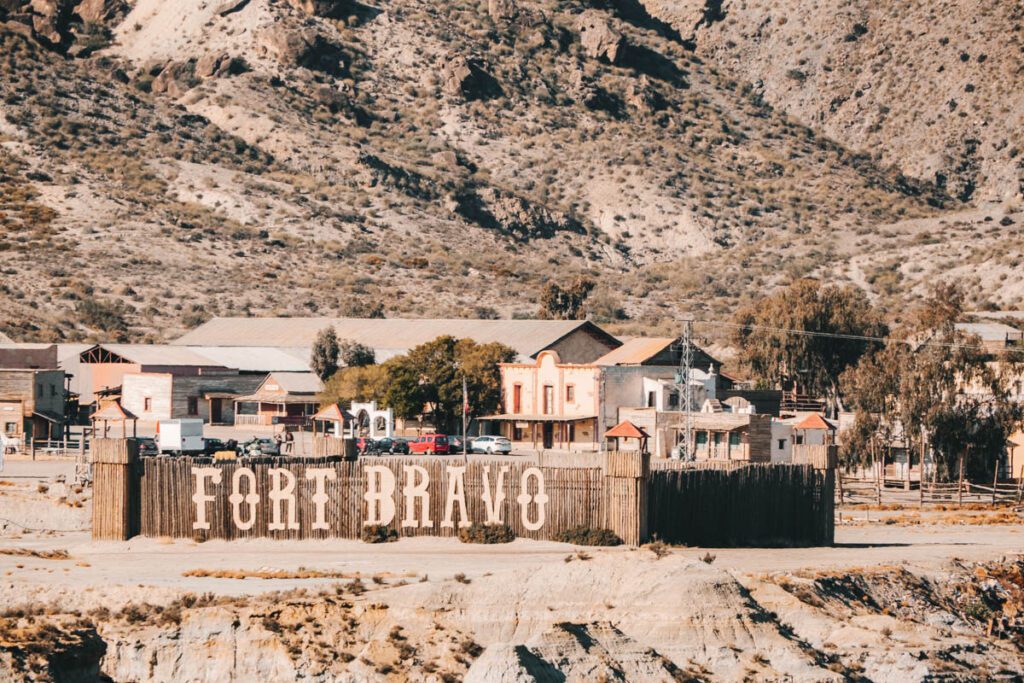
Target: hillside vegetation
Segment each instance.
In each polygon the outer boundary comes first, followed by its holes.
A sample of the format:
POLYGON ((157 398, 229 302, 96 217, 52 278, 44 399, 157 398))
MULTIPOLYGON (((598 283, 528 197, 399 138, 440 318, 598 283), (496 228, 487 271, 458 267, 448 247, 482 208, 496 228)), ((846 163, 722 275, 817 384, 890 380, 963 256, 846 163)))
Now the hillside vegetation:
POLYGON ((624 331, 668 329, 682 310, 720 316, 796 276, 814 275, 857 282, 896 313, 938 276, 960 279, 975 305, 1019 306, 1024 289, 1020 264, 1019 164, 1011 131, 1020 112, 1021 78, 1009 55, 1020 27, 1009 8, 991 12, 986 60, 963 39, 976 33, 968 20, 921 21, 921 29, 976 55, 958 70, 992 68, 960 110, 985 109, 916 126, 920 105, 940 96, 916 77, 932 64, 921 50, 916 61, 875 57, 875 17, 853 43, 834 25, 816 27, 796 7, 771 40, 798 44, 788 31, 810 32, 817 47, 784 49, 747 26, 769 10, 723 3, 722 14, 703 6, 693 26, 640 4, 507 0, 435 2, 400 0, 363 4, 338 0, 233 0, 221 4, 165 0, 56 2, 50 16, 13 0, 0 6, 0 327, 17 339, 168 338, 212 315, 354 315, 533 316, 544 284, 586 276, 597 282, 587 313, 624 331), (848 81, 864 68, 876 74, 868 100, 843 103, 835 115, 819 116, 835 72, 848 81), (881 106, 883 81, 892 94, 886 124, 856 135, 861 106, 881 106), (990 118, 972 152, 945 140, 966 136, 978 115, 990 118), (777 79, 778 51, 797 61, 777 79))

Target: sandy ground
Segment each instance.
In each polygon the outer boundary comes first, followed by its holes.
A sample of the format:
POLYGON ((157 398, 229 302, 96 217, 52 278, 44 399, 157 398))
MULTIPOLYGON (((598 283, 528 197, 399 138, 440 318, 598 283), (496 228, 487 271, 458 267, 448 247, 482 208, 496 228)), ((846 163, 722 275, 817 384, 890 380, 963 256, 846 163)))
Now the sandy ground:
MULTIPOLYGON (((418 661, 430 656, 467 681, 547 680, 555 671, 567 680, 592 680, 626 670, 625 680, 678 680, 671 666, 715 672, 711 680, 781 680, 838 681, 858 671, 877 681, 923 680, 952 666, 963 674, 982 664, 1011 676, 1024 675, 1017 650, 1005 641, 992 642, 937 603, 903 618, 845 603, 842 590, 803 600, 809 580, 832 572, 884 577, 857 588, 887 601, 891 577, 902 577, 893 606, 914 603, 915 577, 927 577, 936 585, 963 580, 974 564, 1024 555, 1024 523, 976 524, 988 511, 924 514, 921 523, 902 526, 896 511, 844 510, 834 546, 821 548, 671 548, 663 558, 649 548, 588 548, 522 539, 503 545, 467 545, 455 539, 420 537, 377 546, 348 540, 196 542, 186 539, 136 538, 126 542, 94 542, 89 534, 89 489, 59 481, 74 467, 66 462, 10 461, 0 477, 0 607, 27 608, 50 614, 118 612, 123 616, 103 617, 100 631, 108 649, 101 666, 116 680, 251 680, 258 672, 275 671, 272 680, 297 680, 323 674, 321 660, 337 668, 333 680, 391 680, 384 672, 427 681, 418 661), (162 609, 172 614, 183 594, 225 596, 226 600, 171 627, 158 621, 162 609), (412 659, 387 649, 396 627, 421 648, 412 659), (353 647, 351 667, 321 652, 322 641, 353 647), (482 648, 471 663, 449 645, 471 636, 482 648), (357 623, 359 638, 327 632, 357 623), (315 623, 321 640, 307 642, 305 625, 315 623), (803 586, 804 594, 780 587, 788 582, 803 586), (254 573, 281 574, 288 578, 259 578, 254 573), (345 593, 348 603, 325 600, 345 593)), ((1002 520, 1012 522, 1018 513, 1003 511, 1002 520)))
MULTIPOLYGON (((406 538, 392 544, 372 545, 345 539, 294 541, 249 540, 196 542, 185 539, 135 538, 128 542, 93 542, 89 532, 89 510, 58 503, 55 499, 71 489, 57 482, 63 475, 70 483, 75 465, 65 461, 8 460, 0 477, 0 518, 8 522, 0 536, 0 549, 66 550, 72 559, 59 561, 0 554, 0 605, 36 600, 67 599, 88 606, 101 601, 158 600, 184 591, 242 594, 334 583, 335 579, 238 579, 186 577, 182 573, 194 570, 294 571, 301 567, 370 577, 378 573, 410 579, 447 580, 459 572, 471 577, 511 570, 536 569, 563 562, 576 548, 566 544, 521 539, 504 546, 474 546, 443 538, 406 538), (44 496, 37 487, 51 487, 44 496)), ((906 563, 923 568, 936 567, 955 558, 983 562, 1024 552, 1024 524, 972 525, 928 523, 911 526, 879 523, 894 512, 840 509, 835 546, 823 548, 675 548, 671 552, 693 560, 709 552, 716 556, 716 566, 740 575, 878 566, 906 563)), ((621 548, 588 549, 591 554, 620 555, 650 551, 621 548)))
MULTIPOLYGON (((22 531, 16 526, 0 539, 0 548, 67 551, 72 559, 59 561, 0 554, 0 604, 14 604, 25 601, 70 600, 84 607, 143 599, 159 601, 184 591, 242 594, 334 583, 337 579, 231 579, 182 576, 190 570, 294 571, 301 567, 371 577, 377 573, 413 580, 448 580, 459 572, 472 578, 508 570, 538 569, 562 562, 577 549, 567 544, 522 539, 503 546, 474 546, 443 538, 407 538, 391 544, 373 545, 342 539, 297 541, 246 540, 233 542, 138 538, 125 542, 92 542, 83 512, 59 506, 49 524, 20 524, 33 529, 84 529, 70 532, 22 531)), ((675 548, 671 552, 693 560, 709 552, 716 556, 715 566, 740 575, 907 564, 930 569, 956 558, 985 562, 1024 552, 1024 525, 931 525, 903 526, 864 522, 866 516, 877 520, 881 513, 861 511, 843 513, 850 523, 837 527, 835 546, 823 548, 675 548)), ((13 486, 34 486, 30 477, 51 475, 67 463, 10 463, 0 479, 12 482, 0 498, 0 518, 19 512, 9 501, 13 486)), ((621 548, 588 549, 591 555, 626 555, 650 551, 621 548)))

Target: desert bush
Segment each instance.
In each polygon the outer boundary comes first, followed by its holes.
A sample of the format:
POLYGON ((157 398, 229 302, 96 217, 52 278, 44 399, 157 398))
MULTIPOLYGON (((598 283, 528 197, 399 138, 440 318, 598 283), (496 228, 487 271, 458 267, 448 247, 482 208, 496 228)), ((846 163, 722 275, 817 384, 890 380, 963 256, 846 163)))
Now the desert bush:
POLYGON ((615 546, 620 545, 624 542, 614 532, 608 529, 581 526, 560 532, 556 534, 553 540, 566 543, 571 543, 576 545, 597 546, 615 546))
POLYGON ((370 525, 364 526, 361 532, 361 541, 368 543, 380 543, 393 542, 398 540, 398 532, 384 525, 370 525))
POLYGON ((516 537, 514 531, 506 525, 495 525, 473 524, 469 527, 464 527, 459 530, 459 539, 464 543, 495 544, 512 542, 516 537))

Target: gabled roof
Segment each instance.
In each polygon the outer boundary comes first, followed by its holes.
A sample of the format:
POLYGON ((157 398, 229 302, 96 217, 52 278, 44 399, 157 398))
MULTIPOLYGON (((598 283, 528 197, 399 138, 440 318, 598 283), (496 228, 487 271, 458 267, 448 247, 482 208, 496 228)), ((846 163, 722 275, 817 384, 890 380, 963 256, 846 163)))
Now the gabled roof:
POLYGON ((820 415, 816 413, 810 413, 802 420, 793 426, 793 429, 808 430, 825 430, 834 431, 835 427, 828 422, 820 415))
POLYGON ((89 362, 87 356, 99 354, 108 355, 113 359, 109 362, 122 362, 150 366, 224 367, 218 362, 189 349, 178 346, 164 345, 134 344, 101 344, 90 347, 80 353, 83 364, 89 362))
POLYGON ((607 438, 611 437, 618 438, 649 438, 649 435, 642 428, 627 420, 626 419, 607 431, 604 436, 607 438))
POLYGON ((219 317, 206 322, 173 342, 176 346, 258 346, 311 348, 318 332, 333 325, 339 339, 348 339, 373 348, 380 362, 443 335, 472 339, 478 343, 500 342, 516 350, 522 359, 531 358, 571 334, 582 329, 602 339, 612 348, 621 345, 617 339, 589 321, 529 320, 425 319, 383 318, 263 318, 219 317))
POLYGON ((335 422, 346 422, 354 420, 354 416, 336 403, 331 403, 318 411, 311 419, 317 420, 335 422))
POLYGON ((618 365, 640 365, 664 351, 675 342, 675 338, 655 337, 651 338, 643 337, 629 338, 619 347, 611 351, 595 361, 595 365, 607 366, 618 365))
POLYGON ((323 384, 318 376, 310 372, 274 372, 267 377, 256 392, 260 393, 269 383, 275 383, 284 391, 290 394, 316 394, 323 390, 323 384))
POLYGON ((138 418, 135 415, 122 407, 119 401, 114 400, 106 402, 89 418, 94 421, 98 421, 102 420, 109 421, 134 420, 138 418))

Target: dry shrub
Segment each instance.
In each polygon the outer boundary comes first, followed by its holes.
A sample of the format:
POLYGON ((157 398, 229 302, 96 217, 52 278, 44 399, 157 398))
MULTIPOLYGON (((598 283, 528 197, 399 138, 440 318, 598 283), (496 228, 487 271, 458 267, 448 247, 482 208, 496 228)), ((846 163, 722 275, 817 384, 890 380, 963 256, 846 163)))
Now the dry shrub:
POLYGON ((68 552, 62 549, 52 550, 44 550, 40 551, 22 548, 0 548, 0 555, 19 556, 53 560, 67 560, 71 558, 68 552))
POLYGON ((361 535, 361 541, 368 543, 383 543, 398 541, 398 532, 385 525, 369 525, 362 528, 361 535))
POLYGON ((505 525, 472 524, 471 526, 459 529, 459 539, 464 543, 497 544, 513 542, 516 537, 514 532, 509 526, 505 525))
POLYGON ((577 545, 596 546, 617 546, 623 543, 622 539, 609 529, 599 528, 598 529, 582 526, 560 532, 556 534, 553 540, 560 542, 569 543, 577 545))

